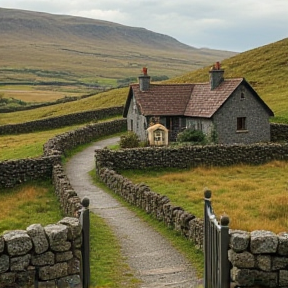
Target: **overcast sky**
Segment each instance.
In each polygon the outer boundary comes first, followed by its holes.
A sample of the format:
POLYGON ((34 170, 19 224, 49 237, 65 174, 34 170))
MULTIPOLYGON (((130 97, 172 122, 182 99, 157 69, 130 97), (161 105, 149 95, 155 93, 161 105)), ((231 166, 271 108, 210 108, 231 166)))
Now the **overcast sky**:
POLYGON ((0 0, 0 7, 46 12, 54 14, 66 14, 109 21, 133 27, 142 27, 152 31, 171 36, 184 43, 197 48, 205 47, 213 49, 227 50, 241 52, 271 43, 288 37, 288 0, 173 0, 0 0))

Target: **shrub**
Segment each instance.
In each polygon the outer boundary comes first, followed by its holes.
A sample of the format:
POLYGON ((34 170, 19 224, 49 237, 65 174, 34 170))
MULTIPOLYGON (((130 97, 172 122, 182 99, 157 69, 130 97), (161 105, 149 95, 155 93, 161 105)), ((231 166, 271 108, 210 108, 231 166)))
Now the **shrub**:
POLYGON ((196 130, 188 128, 189 129, 185 129, 182 133, 181 131, 177 136, 177 142, 191 142, 199 144, 204 144, 206 139, 206 138, 205 134, 201 131, 200 130, 196 130))
POLYGON ((121 148, 132 148, 139 147, 140 145, 140 140, 136 133, 132 132, 133 131, 128 131, 127 135, 123 135, 120 137, 120 141, 119 144, 121 148))

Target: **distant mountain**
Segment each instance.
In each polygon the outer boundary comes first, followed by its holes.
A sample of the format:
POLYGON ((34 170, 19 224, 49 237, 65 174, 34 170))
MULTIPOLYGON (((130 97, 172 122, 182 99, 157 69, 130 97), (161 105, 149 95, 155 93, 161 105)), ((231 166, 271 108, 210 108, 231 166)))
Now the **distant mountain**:
POLYGON ((105 81, 109 79, 122 79, 128 77, 138 76, 142 67, 147 66, 152 75, 164 75, 172 77, 194 70, 232 56, 237 53, 210 49, 198 49, 184 44, 169 36, 153 32, 143 28, 135 28, 109 22, 78 17, 57 15, 20 10, 0 8, 0 82, 7 81, 49 81, 53 80, 64 81, 82 81, 86 82, 105 81))

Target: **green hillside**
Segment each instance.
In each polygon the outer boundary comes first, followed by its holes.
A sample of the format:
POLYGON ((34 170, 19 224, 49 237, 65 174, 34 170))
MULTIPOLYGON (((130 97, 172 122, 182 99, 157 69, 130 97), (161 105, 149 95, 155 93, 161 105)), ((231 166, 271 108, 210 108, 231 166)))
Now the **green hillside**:
MULTIPOLYGON (((277 122, 288 123, 288 86, 287 82, 288 68, 288 38, 277 42, 242 53, 223 61, 222 66, 225 70, 225 77, 229 78, 234 77, 245 77, 259 94, 261 98, 265 101, 274 112, 276 116, 270 121, 277 122)), ((126 88, 116 89, 74 102, 65 103, 29 111, 5 114, 0 115, 0 125, 11 123, 17 123, 25 121, 50 117, 82 111, 107 107, 124 105, 128 92, 128 87, 126 88)), ((205 82, 209 81, 208 71, 213 64, 211 61, 211 65, 198 70, 170 80, 167 82, 174 83, 190 83, 205 82)))
POLYGON ((230 57, 236 52, 223 51, 208 49, 198 49, 184 44, 169 36, 153 32, 146 29, 126 26, 110 22, 78 17, 58 15, 28 11, 0 8, 0 50, 1 54, 0 73, 0 82, 30 82, 34 84, 41 82, 51 82, 55 81, 68 84, 74 83, 83 84, 99 85, 113 87, 117 87, 117 80, 132 77, 137 77, 143 66, 149 66, 154 76, 163 76, 174 77, 186 72, 205 66, 214 61, 230 57))
MULTIPOLYGON (((276 116, 271 120, 274 122, 283 122, 288 123, 288 42, 288 38, 283 39, 283 40, 248 51, 242 53, 228 59, 223 60, 221 63, 225 71, 224 77, 228 78, 239 77, 244 77, 252 86, 273 111, 276 116)), ((185 74, 179 77, 168 80, 168 82, 175 83, 190 83, 205 82, 209 81, 209 66, 196 71, 185 74)))

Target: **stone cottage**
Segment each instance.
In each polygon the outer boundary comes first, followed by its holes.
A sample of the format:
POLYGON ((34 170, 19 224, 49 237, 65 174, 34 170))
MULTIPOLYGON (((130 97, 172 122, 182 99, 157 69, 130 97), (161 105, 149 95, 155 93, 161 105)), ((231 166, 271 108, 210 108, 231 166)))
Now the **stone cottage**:
POLYGON ((210 81, 206 83, 188 84, 154 84, 150 83, 150 77, 147 73, 147 68, 143 68, 143 75, 139 76, 139 84, 131 84, 125 106, 123 115, 127 120, 127 129, 133 131, 144 141, 148 138, 147 130, 151 125, 160 124, 167 128, 169 132, 169 141, 175 141, 178 133, 186 128, 190 128, 203 131, 208 138, 212 137, 217 143, 222 144, 267 142, 270 141, 270 128, 269 117, 274 116, 272 111, 259 96, 249 83, 243 78, 224 79, 224 72, 218 61, 209 72, 210 81))

